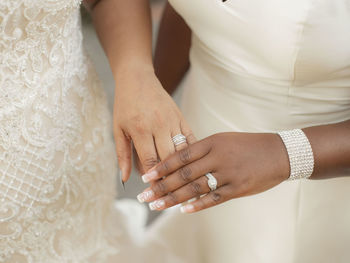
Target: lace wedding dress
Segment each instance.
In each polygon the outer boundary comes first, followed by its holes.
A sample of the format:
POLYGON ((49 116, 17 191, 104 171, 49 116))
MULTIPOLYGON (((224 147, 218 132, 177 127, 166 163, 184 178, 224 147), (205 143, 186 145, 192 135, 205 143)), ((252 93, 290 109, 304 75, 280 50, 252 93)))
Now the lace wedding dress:
POLYGON ((107 103, 94 69, 83 48, 79 9, 81 0, 0 0, 0 262, 38 263, 60 262, 148 262, 155 250, 159 250, 151 262, 179 262, 168 254, 163 246, 151 241, 141 246, 130 235, 126 222, 132 225, 133 231, 142 234, 142 224, 132 219, 145 216, 136 208, 132 217, 128 217, 114 206, 115 194, 116 158, 111 134, 110 115, 107 109, 107 103))

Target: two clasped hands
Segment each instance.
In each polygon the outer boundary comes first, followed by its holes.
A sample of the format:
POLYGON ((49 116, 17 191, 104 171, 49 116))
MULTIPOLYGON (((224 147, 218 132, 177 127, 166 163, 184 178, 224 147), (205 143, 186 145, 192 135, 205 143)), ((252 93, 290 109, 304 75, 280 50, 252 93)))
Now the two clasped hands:
POLYGON ((123 181, 127 181, 130 175, 131 167, 131 139, 140 160, 141 169, 145 174, 141 177, 145 183, 150 183, 150 186, 138 195, 138 201, 143 202, 149 202, 151 210, 162 210, 196 198, 197 200, 181 207, 182 212, 191 213, 214 206, 234 198, 262 192, 284 181, 289 175, 289 169, 288 156, 281 140, 277 134, 247 133, 224 133, 216 134, 202 140, 197 141, 177 106, 161 85, 151 69, 147 71, 138 71, 139 75, 135 78, 135 70, 132 77, 124 73, 118 83, 116 93, 114 127, 119 163, 123 181), (216 190, 211 190, 208 178, 208 172, 216 179, 216 190), (186 142, 174 143, 172 138, 180 133, 186 138, 186 142), (118 88, 122 88, 127 85, 122 91, 118 93, 118 88), (132 97, 133 104, 129 105, 132 97))
MULTIPOLYGON (((96 6, 96 0, 88 0, 87 4, 93 7, 92 16, 101 42, 107 55, 115 79, 114 134, 118 159, 124 183, 128 180, 131 170, 132 143, 140 160, 144 180, 151 186, 138 196, 139 201, 150 202, 150 209, 161 210, 197 198, 197 200, 188 204, 182 208, 182 212, 195 212, 235 198, 260 193, 273 187, 289 178, 294 179, 307 178, 318 179, 343 176, 348 174, 350 163, 349 153, 350 149, 349 140, 350 119, 339 122, 330 119, 324 125, 304 127, 295 127, 298 131, 286 131, 285 140, 275 133, 241 133, 235 132, 214 134, 197 142, 180 110, 162 86, 155 73, 152 58, 152 41, 150 13, 148 1, 102 1, 96 6), (186 137, 186 142, 175 146, 172 138, 180 134, 186 137), (211 189, 208 174, 215 178, 215 189, 211 189), (130 14, 135 14, 130 20, 130 14)), ((316 119, 314 123, 320 123, 316 119)), ((309 124, 313 123, 310 119, 309 124)))

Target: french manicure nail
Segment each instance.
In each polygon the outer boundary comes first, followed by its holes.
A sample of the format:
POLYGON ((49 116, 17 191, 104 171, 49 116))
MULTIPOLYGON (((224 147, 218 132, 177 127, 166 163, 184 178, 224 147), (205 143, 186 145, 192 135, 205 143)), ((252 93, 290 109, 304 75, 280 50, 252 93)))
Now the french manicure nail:
POLYGON ((161 209, 165 207, 165 201, 163 200, 157 200, 149 204, 149 205, 150 210, 154 211, 153 210, 161 209))
POLYGON ((147 183, 155 179, 156 179, 156 178, 158 174, 158 172, 156 171, 152 171, 148 173, 147 173, 142 176, 142 179, 144 183, 147 183))
POLYGON ((189 213, 194 211, 194 206, 192 204, 188 204, 186 205, 181 207, 180 209, 181 213, 189 213))
POLYGON ((139 194, 137 197, 138 201, 141 203, 147 202, 148 201, 154 196, 154 192, 152 190, 148 190, 144 192, 139 194))

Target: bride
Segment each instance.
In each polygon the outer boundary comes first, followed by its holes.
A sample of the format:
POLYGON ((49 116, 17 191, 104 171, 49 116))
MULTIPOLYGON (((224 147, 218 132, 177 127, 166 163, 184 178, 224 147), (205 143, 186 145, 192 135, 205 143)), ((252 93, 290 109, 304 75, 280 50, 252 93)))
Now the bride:
MULTIPOLYGON (((182 262, 169 252, 165 244, 159 240, 150 238, 147 245, 136 243, 135 238, 130 236, 128 225, 133 233, 142 234, 142 224, 135 221, 140 216, 136 212, 129 218, 114 208, 116 166, 115 149, 110 133, 111 124, 105 96, 102 90, 94 69, 83 48, 79 9, 82 0, 1 0, 0 5, 0 229, 0 262, 33 262, 37 263, 64 262, 151 262, 178 262, 182 262)), ((134 144, 145 170, 176 150, 171 138, 177 134, 182 133, 191 138, 191 132, 175 104, 152 75, 152 67, 143 65, 152 63, 149 12, 146 0, 140 5, 123 0, 84 1, 84 3, 91 11, 97 31, 108 56, 116 82, 115 124, 114 128, 123 180, 127 180, 130 174, 131 139, 134 144), (145 31, 133 35, 130 29, 141 24, 145 31), (144 100, 146 92, 148 100, 144 100)))

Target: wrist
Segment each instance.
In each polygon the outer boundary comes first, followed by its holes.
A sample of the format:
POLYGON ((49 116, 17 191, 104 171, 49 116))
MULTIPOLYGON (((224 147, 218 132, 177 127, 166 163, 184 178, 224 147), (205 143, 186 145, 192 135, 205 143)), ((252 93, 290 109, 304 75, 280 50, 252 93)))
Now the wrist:
POLYGON ((124 65, 116 70, 114 74, 115 86, 115 91, 118 92, 127 90, 130 91, 136 90, 134 91, 138 92, 142 91, 142 89, 146 88, 148 89, 156 85, 155 79, 158 80, 155 74, 153 66, 149 64, 145 63, 129 63, 124 65))
POLYGON ((112 66, 112 70, 114 78, 117 79, 126 75, 131 75, 143 73, 151 74, 149 73, 155 74, 154 67, 152 61, 152 60, 145 59, 139 58, 130 58, 123 62, 124 61, 118 61, 120 62, 116 65, 112 66))
POLYGON ((271 157, 274 161, 276 166, 277 175, 276 176, 280 178, 281 182, 289 179, 290 173, 290 166, 288 153, 283 142, 278 134, 271 134, 271 148, 274 149, 273 154, 271 157))
POLYGON ((287 131, 277 132, 282 141, 285 147, 288 156, 290 171, 289 180, 308 178, 311 176, 314 170, 314 156, 312 148, 308 139, 304 132, 300 129, 296 129, 287 131))

